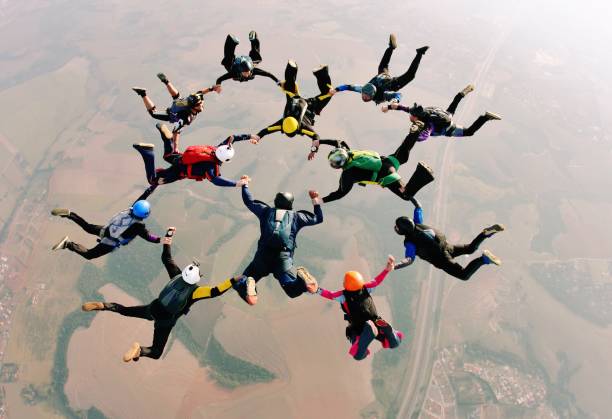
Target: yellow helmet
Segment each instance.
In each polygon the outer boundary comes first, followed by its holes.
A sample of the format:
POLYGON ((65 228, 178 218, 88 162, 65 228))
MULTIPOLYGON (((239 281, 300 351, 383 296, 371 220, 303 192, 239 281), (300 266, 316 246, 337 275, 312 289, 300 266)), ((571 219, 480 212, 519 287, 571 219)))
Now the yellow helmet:
POLYGON ((286 117, 285 119, 284 117, 282 124, 282 128, 283 132, 287 134, 291 134, 296 133, 294 132, 298 130, 299 124, 296 118, 292 117, 286 117))

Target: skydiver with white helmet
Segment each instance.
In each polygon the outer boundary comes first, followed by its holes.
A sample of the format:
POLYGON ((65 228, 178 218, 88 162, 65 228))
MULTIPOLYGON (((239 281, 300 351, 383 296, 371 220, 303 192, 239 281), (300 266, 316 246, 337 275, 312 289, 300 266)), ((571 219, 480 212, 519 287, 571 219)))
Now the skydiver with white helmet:
POLYGON ((248 56, 243 55, 235 56, 235 50, 240 41, 234 35, 228 34, 224 46, 224 57, 221 63, 226 69, 227 73, 219 77, 216 81, 215 90, 221 93, 221 83, 226 80, 230 79, 241 82, 252 80, 257 76, 268 77, 278 84, 279 82, 278 78, 272 74, 258 67, 262 60, 260 49, 260 41, 255 31, 250 31, 249 36, 249 40, 251 44, 251 49, 248 56))
POLYGON ((52 250, 67 249, 76 253, 89 260, 97 258, 107 254, 124 245, 129 244, 137 235, 150 243, 160 243, 160 237, 152 234, 147 230, 144 221, 150 214, 151 207, 146 198, 153 192, 154 188, 149 188, 133 203, 131 207, 118 213, 104 226, 91 224, 74 212, 65 208, 56 208, 51 211, 52 215, 70 219, 88 233, 99 237, 97 245, 90 249, 72 241, 66 236, 53 246, 52 250))
POLYGON ((311 148, 308 158, 309 160, 313 159, 319 147, 319 142, 320 138, 314 129, 315 119, 327 105, 331 99, 329 92, 332 87, 328 68, 325 64, 313 70, 320 91, 319 95, 306 99, 302 98, 299 92, 299 87, 296 81, 298 68, 296 63, 290 60, 286 66, 285 75, 285 81, 281 83, 281 87, 286 96, 286 103, 282 118, 274 123, 261 130, 251 142, 256 144, 262 137, 275 132, 281 132, 289 137, 293 137, 297 135, 309 137, 312 141, 311 148))
POLYGON ((172 165, 166 169, 156 169, 155 160, 154 145, 149 143, 139 143, 132 145, 141 155, 144 162, 147 181, 154 187, 161 184, 167 184, 183 179, 190 179, 198 181, 207 180, 217 186, 224 187, 232 187, 241 186, 241 181, 234 181, 221 176, 220 169, 222 164, 231 161, 235 154, 235 150, 233 146, 233 141, 242 141, 250 139, 250 135, 232 135, 217 146, 205 145, 196 145, 188 147, 182 153, 174 150, 172 146, 172 140, 162 124, 157 125, 164 144, 164 160, 172 165))
POLYGON ((436 107, 424 107, 415 103, 412 107, 405 106, 398 103, 391 103, 382 107, 382 111, 386 113, 389 109, 403 111, 409 114, 411 123, 423 122, 423 126, 417 140, 419 142, 427 140, 431 136, 464 137, 473 136, 486 122, 494 120, 502 120, 500 115, 490 112, 486 112, 475 120, 470 126, 466 128, 455 123, 453 117, 459 103, 465 96, 474 90, 474 86, 470 84, 461 91, 455 95, 453 100, 446 110, 436 107))
POLYGON ((378 68, 378 74, 364 85, 346 84, 337 87, 330 92, 332 95, 338 92, 345 91, 351 91, 361 93, 362 101, 367 102, 373 101, 376 105, 388 101, 397 102, 401 100, 401 93, 398 91, 414 79, 422 57, 430 47, 426 46, 416 49, 417 53, 407 71, 398 77, 391 76, 389 72, 389 63, 394 50, 397 48, 397 40, 395 34, 391 34, 389 38, 389 43, 388 47, 385 51, 378 68))
POLYGON ((162 355, 169 336, 178 319, 182 316, 187 314, 194 303, 201 300, 218 297, 230 289, 234 283, 234 278, 227 279, 213 287, 207 286, 198 286, 201 276, 198 262, 194 261, 181 270, 172 259, 171 250, 172 239, 175 231, 175 227, 169 227, 163 242, 162 261, 168 273, 170 280, 161 291, 156 299, 146 305, 128 307, 112 302, 87 302, 82 305, 82 310, 87 312, 94 311, 108 311, 117 313, 124 316, 140 318, 154 322, 153 344, 145 348, 135 341, 122 358, 125 362, 138 361, 140 357, 159 359, 162 355))
POLYGON ((181 130, 186 126, 191 124, 198 114, 202 112, 204 108, 204 95, 214 91, 221 92, 216 86, 205 88, 191 94, 186 97, 181 97, 179 92, 169 80, 164 73, 158 73, 157 76, 166 87, 173 100, 171 106, 167 108, 164 112, 158 112, 156 106, 147 94, 146 89, 139 87, 133 87, 132 90, 142 98, 146 109, 152 118, 162 121, 168 122, 172 124, 171 129, 164 128, 172 132, 173 144, 173 148, 176 153, 178 146, 181 130))
POLYGON ((468 263, 465 267, 454 261, 456 257, 463 255, 470 255, 477 251, 481 243, 499 232, 504 231, 505 227, 501 224, 497 224, 484 228, 469 244, 450 244, 443 233, 432 227, 423 224, 423 212, 420 204, 417 200, 413 200, 415 207, 413 219, 403 216, 396 219, 394 229, 397 234, 404 236, 405 257, 395 268, 399 269, 411 265, 418 256, 452 276, 466 282, 481 266, 489 264, 501 265, 501 260, 489 250, 484 250, 481 256, 468 263))

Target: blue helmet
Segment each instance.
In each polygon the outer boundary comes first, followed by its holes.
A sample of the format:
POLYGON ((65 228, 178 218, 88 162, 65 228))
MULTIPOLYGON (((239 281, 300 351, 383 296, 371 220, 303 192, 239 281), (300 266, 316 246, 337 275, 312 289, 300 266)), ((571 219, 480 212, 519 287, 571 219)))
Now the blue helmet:
POLYGON ((239 56, 234 59, 232 66, 233 69, 236 70, 241 73, 244 72, 251 71, 254 69, 254 65, 252 60, 250 57, 246 56, 239 56))
POLYGON ((371 98, 373 98, 375 95, 377 90, 375 85, 371 83, 366 83, 362 88, 361 93, 371 98))
POLYGON ((132 214, 136 217, 142 219, 143 219, 147 218, 150 214, 151 207, 149 202, 145 200, 140 200, 136 202, 135 202, 131 209, 132 214))

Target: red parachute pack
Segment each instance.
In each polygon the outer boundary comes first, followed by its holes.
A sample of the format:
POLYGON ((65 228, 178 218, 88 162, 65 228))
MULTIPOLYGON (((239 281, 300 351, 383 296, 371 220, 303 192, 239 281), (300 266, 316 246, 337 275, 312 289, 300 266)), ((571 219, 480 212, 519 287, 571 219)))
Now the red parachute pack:
POLYGON ((183 175, 189 179, 193 179, 197 181, 201 181, 208 177, 204 176, 192 176, 192 166, 197 163, 208 162, 215 164, 215 173, 218 177, 219 169, 218 161, 215 156, 215 152, 217 147, 208 145, 194 145, 186 148, 181 158, 181 163, 187 167, 183 175))

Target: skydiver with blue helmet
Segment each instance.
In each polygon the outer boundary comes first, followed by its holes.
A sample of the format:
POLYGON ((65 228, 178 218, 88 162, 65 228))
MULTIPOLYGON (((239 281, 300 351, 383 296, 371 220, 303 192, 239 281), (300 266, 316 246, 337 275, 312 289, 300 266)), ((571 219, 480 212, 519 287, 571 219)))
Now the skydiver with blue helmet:
POLYGON ((505 227, 501 224, 497 224, 484 228, 469 244, 450 244, 443 233, 432 227, 423 224, 423 211, 419 202, 413 197, 412 201, 415 206, 413 218, 403 216, 396 219, 394 229, 397 234, 404 236, 405 258, 394 268, 399 269, 410 265, 419 257, 452 276, 466 282, 481 266, 489 264, 501 265, 501 260, 488 250, 484 250, 481 256, 470 261, 465 267, 454 261, 457 256, 474 254, 482 242, 499 232, 504 231, 505 227))
POLYGON ((262 60, 260 49, 260 41, 256 32, 252 30, 249 34, 249 40, 251 44, 251 49, 248 56, 245 55, 235 56, 235 50, 240 41, 234 35, 228 34, 224 46, 224 57, 221 63, 227 71, 227 73, 219 77, 216 81, 215 89, 221 93, 221 83, 226 80, 230 79, 241 82, 252 80, 257 76, 268 77, 278 84, 279 82, 278 78, 272 74, 258 67, 262 60))
POLYGON ((159 359, 162 355, 170 334, 178 319, 189 312, 190 308, 195 302, 220 296, 231 288, 234 283, 234 278, 230 278, 214 286, 197 286, 201 279, 201 275, 198 262, 194 261, 181 270, 174 261, 171 254, 171 243, 175 231, 175 227, 169 227, 163 242, 162 261, 171 280, 164 287, 157 298, 147 305, 125 307, 119 303, 95 301, 87 302, 82 305, 82 310, 86 312, 97 311, 108 311, 117 313, 124 316, 144 319, 154 322, 154 330, 152 346, 144 347, 135 341, 122 357, 125 362, 138 361, 140 357, 147 357, 153 359, 159 359))
POLYGON ((416 50, 416 55, 407 71, 398 77, 391 76, 389 72, 389 65, 393 52, 397 47, 397 40, 395 34, 391 34, 389 38, 389 45, 385 51, 378 68, 378 74, 364 85, 348 84, 342 85, 337 87, 330 92, 332 95, 341 91, 351 91, 361 93, 362 101, 367 102, 373 101, 376 105, 387 101, 398 102, 402 99, 399 91, 414 79, 422 57, 428 49, 427 45, 416 50))
POLYGON ((155 187, 149 187, 130 207, 114 215, 106 225, 99 225, 91 224, 74 212, 65 208, 56 208, 51 211, 52 215, 70 219, 81 227, 87 233, 98 236, 98 244, 90 249, 72 241, 66 236, 53 246, 52 250, 67 249, 76 253, 89 260, 97 258, 107 254, 124 245, 129 244, 137 235, 150 243, 160 243, 160 237, 152 234, 147 230, 144 221, 150 214, 151 208, 150 204, 146 199, 153 191, 155 187))

